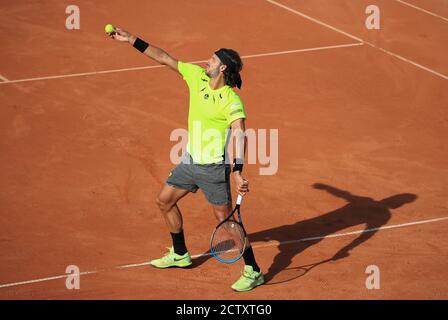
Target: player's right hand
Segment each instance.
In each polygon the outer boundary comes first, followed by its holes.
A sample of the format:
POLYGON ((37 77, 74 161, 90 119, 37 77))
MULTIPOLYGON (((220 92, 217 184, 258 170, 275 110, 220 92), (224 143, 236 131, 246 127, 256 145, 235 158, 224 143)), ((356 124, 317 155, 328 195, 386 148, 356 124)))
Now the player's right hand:
POLYGON ((237 172, 234 172, 234 178, 237 191, 237 193, 238 193, 243 196, 248 192, 249 192, 249 184, 248 180, 244 179, 239 171, 235 171, 237 172))

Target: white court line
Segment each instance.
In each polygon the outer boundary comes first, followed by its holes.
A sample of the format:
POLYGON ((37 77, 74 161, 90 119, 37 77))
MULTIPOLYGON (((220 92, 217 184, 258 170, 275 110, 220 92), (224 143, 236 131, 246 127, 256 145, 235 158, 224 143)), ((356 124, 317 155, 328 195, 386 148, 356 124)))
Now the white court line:
POLYGON ((130 68, 116 69, 100 71, 80 73, 67 74, 63 75, 47 76, 31 78, 25 79, 11 80, 7 82, 0 82, 0 86, 2 84, 9 84, 25 82, 45 80, 57 79, 74 77, 89 76, 112 73, 131 71, 148 69, 159 68, 164 67, 164 65, 152 65, 154 66, 134 67, 130 68))
POLYGON ((1 81, 8 82, 9 80, 5 77, 0 74, 0 79, 1 81))
MULTIPOLYGON (((424 224, 432 223, 441 221, 448 220, 448 216, 443 217, 425 220, 417 221, 401 224, 384 226, 382 227, 360 230, 344 233, 338 233, 329 235, 305 238, 280 242, 278 241, 271 241, 266 244, 260 245, 253 245, 253 248, 263 248, 301 242, 320 240, 324 239, 342 237, 359 234, 369 233, 383 230, 407 227, 424 224)), ((70 275, 60 275, 58 276, 49 277, 38 279, 25 281, 5 284, 0 285, 0 288, 3 288, 30 284, 47 281, 65 278, 70 275)), ((144 263, 131 264, 118 266, 113 269, 123 269, 144 266, 151 264, 148 262, 142 262, 144 263)), ((192 255, 193 259, 212 255, 211 253, 192 255)), ((82 272, 78 275, 82 275, 95 274, 101 271, 89 271, 87 272, 82 272)), ((74 276, 71 273, 70 276, 74 276)))
POLYGON ((283 51, 269 53, 241 56, 241 58, 248 58, 261 57, 278 55, 295 53, 304 52, 315 51, 332 49, 341 48, 351 47, 358 46, 362 46, 363 44, 362 42, 359 42, 355 43, 339 45, 327 46, 311 48, 306 49, 302 49, 283 51))
MULTIPOLYGON (((56 79, 65 78, 87 76, 91 76, 95 75, 112 73, 132 71, 150 69, 166 67, 163 65, 151 65, 153 66, 132 67, 130 68, 116 69, 101 71, 90 72, 69 74, 62 75, 48 76, 24 79, 12 80, 7 80, 7 82, 0 82, 0 84, 11 84, 25 82, 56 79)), ((345 44, 339 45, 327 46, 308 48, 292 50, 272 52, 268 53, 260 54, 246 55, 240 57, 244 59, 259 57, 281 55, 294 53, 316 51, 350 47, 364 45, 360 42, 355 43, 345 44)), ((190 61, 190 63, 203 63, 208 60, 200 60, 198 61, 190 61)))
POLYGON ((413 8, 417 10, 428 14, 446 21, 448 22, 448 18, 441 16, 432 12, 416 6, 407 2, 400 0, 394 0, 400 3, 413 8))
POLYGON ((431 73, 440 77, 448 81, 448 76, 440 73, 434 70, 417 63, 404 57, 387 50, 355 36, 323 22, 317 19, 311 17, 301 12, 284 5, 276 1, 272 0, 264 0, 272 4, 282 8, 290 12, 300 16, 323 26, 346 36, 350 38, 366 44, 396 58, 413 65, 421 69, 431 73))
MULTIPOLYGON (((55 276, 44 278, 19 282, 0 285, 0 288, 16 286, 30 284, 60 279, 68 277, 69 275, 64 275, 55 276)), ((87 272, 82 272, 78 274, 70 274, 71 277, 72 276, 78 276, 92 274, 98 273, 98 271, 91 271, 87 272)))

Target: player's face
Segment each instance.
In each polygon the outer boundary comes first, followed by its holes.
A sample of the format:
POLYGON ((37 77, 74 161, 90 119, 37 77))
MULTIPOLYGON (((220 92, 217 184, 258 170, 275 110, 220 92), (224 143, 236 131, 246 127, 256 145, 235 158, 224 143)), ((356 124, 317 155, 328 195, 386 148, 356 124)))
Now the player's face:
POLYGON ((206 66, 206 73, 210 78, 214 78, 217 77, 222 70, 222 66, 221 62, 218 57, 215 54, 207 61, 206 66))

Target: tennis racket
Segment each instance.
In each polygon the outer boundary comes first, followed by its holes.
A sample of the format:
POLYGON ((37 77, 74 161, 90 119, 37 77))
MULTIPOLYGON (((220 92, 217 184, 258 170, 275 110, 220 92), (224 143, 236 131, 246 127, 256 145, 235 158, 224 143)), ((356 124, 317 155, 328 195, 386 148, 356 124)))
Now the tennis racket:
POLYGON ((226 219, 219 223, 216 227, 211 237, 210 246, 212 256, 222 263, 232 263, 238 261, 242 256, 245 250, 247 242, 246 232, 242 223, 240 209, 243 196, 238 195, 235 207, 226 219), (235 220, 234 215, 237 211, 238 220, 235 220))

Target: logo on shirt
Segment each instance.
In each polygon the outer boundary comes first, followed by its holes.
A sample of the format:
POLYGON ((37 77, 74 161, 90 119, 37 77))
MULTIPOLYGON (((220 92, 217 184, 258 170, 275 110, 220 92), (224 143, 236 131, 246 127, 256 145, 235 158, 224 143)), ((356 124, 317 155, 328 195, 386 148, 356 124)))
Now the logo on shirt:
POLYGON ((209 94, 207 92, 204 96, 204 99, 208 99, 209 98, 209 94))

